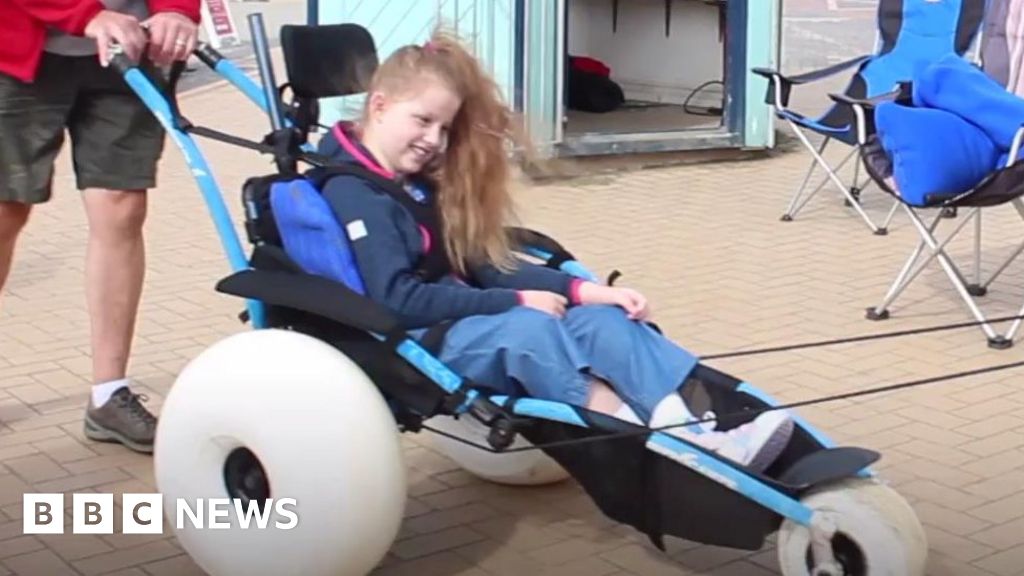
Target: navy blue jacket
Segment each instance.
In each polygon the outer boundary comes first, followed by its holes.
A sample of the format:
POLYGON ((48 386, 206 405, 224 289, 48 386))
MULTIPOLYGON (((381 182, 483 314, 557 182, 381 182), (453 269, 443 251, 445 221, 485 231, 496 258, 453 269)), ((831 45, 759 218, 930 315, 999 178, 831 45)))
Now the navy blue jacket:
MULTIPOLYGON (((395 312, 406 329, 425 328, 446 320, 455 320, 470 316, 502 313, 520 304, 519 290, 545 290, 563 295, 573 303, 578 303, 577 293, 580 280, 566 273, 524 261, 512 272, 504 273, 489 264, 471 269, 469 278, 460 278, 451 270, 438 281, 426 282, 415 274, 417 264, 433 240, 406 208, 371 181, 352 175, 336 175, 327 180, 321 191, 349 237, 356 262, 368 297, 386 306, 395 312)), ((355 139, 346 132, 336 129, 323 137, 318 152, 335 160, 354 162, 385 177, 392 178, 355 139)))

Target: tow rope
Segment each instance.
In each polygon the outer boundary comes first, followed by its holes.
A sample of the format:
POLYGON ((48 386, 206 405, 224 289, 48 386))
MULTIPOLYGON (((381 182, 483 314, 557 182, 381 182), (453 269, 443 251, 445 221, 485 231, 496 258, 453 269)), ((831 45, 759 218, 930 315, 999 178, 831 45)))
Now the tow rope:
MULTIPOLYGON (((674 429, 705 424, 738 417, 748 418, 776 410, 785 410, 918 387, 983 374, 1024 367, 1024 360, 1002 364, 847 392, 756 409, 751 409, 659 427, 639 427, 635 430, 597 435, 586 438, 559 441, 500 450, 439 430, 424 423, 421 427, 432 432, 478 449, 497 454, 522 452, 574 446, 603 441, 643 436, 674 429)), ((762 354, 887 338, 977 326, 982 322, 967 322, 891 332, 797 344, 704 356, 704 360, 762 354)), ((988 320, 992 323, 1024 318, 1024 314, 988 320)), ((530 417, 512 415, 513 418, 526 419, 530 417)))

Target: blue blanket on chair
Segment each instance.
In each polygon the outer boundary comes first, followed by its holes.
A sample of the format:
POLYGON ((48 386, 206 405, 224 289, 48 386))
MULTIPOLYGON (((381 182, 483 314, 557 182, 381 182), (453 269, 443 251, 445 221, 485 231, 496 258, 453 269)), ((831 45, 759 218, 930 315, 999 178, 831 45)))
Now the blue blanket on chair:
POLYGON ((1024 121, 1024 99, 1012 94, 974 65, 960 57, 952 55, 921 70, 913 79, 912 106, 893 102, 880 103, 875 112, 876 131, 881 144, 891 159, 895 188, 906 203, 917 206, 929 205, 929 197, 953 195, 968 191, 988 175, 1006 164, 1015 134, 1024 121))

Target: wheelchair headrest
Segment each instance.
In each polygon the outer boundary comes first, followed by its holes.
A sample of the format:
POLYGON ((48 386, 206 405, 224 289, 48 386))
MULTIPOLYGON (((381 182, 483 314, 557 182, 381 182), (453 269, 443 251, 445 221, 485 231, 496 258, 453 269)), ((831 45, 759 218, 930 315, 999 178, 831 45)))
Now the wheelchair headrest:
POLYGON ((314 26, 302 25, 284 25, 281 30, 281 41, 290 88, 299 98, 323 98, 344 96, 364 92, 379 63, 373 36, 362 25, 340 24, 314 26))

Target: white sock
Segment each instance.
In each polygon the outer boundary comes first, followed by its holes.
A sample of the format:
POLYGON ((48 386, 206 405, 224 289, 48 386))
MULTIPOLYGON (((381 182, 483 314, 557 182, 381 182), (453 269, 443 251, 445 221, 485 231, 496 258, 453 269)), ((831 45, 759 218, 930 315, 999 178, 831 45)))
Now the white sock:
POLYGON ((623 403, 621 407, 613 414, 614 417, 631 423, 642 427, 643 423, 639 417, 627 404, 623 403))
POLYGON ((99 407, 103 406, 117 390, 123 387, 127 387, 129 383, 128 379, 121 379, 93 385, 91 391, 92 401, 95 407, 99 407))
MULTIPOLYGON (((696 418, 690 411, 679 394, 672 393, 665 397, 654 409, 650 423, 651 428, 657 428, 681 424, 696 420, 696 418)), ((669 433, 678 432, 688 432, 698 434, 704 431, 701 425, 691 425, 664 430, 669 433)))

